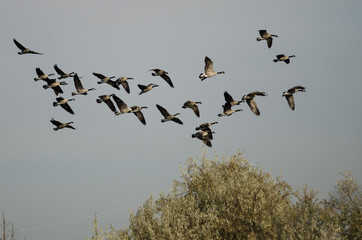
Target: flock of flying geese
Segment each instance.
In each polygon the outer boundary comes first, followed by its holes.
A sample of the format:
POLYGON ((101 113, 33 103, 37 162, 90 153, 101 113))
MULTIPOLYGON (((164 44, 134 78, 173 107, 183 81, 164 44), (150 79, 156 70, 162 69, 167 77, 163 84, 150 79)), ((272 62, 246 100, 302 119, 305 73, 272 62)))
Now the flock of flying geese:
MULTIPOLYGON (((45 89, 52 88, 56 96, 63 93, 61 86, 68 84, 60 79, 73 78, 76 91, 72 92, 72 96, 79 95, 87 95, 88 91, 96 90, 93 88, 84 88, 79 76, 75 72, 67 73, 62 70, 55 63, 54 68, 58 75, 58 79, 52 79, 48 77, 55 75, 54 73, 46 74, 39 68, 36 68, 37 77, 33 79, 36 81, 41 80, 47 83, 42 87, 45 89)), ((124 101, 114 94, 108 95, 100 95, 96 100, 97 104, 104 102, 115 115, 119 115, 127 113, 134 113, 135 115, 143 125, 146 125, 146 121, 141 110, 147 108, 147 106, 133 106, 129 107, 124 101), (116 110, 115 103, 118 108, 116 110)), ((229 116, 237 112, 242 111, 242 109, 232 109, 232 107, 246 101, 246 102, 253 113, 258 116, 260 115, 259 109, 254 99, 257 96, 267 96, 266 92, 255 91, 243 96, 241 101, 236 101, 226 90, 224 93, 225 102, 223 106, 223 112, 218 114, 219 117, 225 116, 229 116)), ((93 75, 99 79, 98 84, 105 83, 120 91, 120 85, 129 95, 130 91, 128 80, 133 80, 133 77, 119 77, 118 79, 112 80, 115 76, 108 77, 102 74, 93 72, 93 75)), ((207 147, 212 147, 211 141, 213 138, 213 132, 210 127, 218 122, 206 122, 195 128, 196 133, 192 134, 192 138, 199 138, 207 147)), ((199 75, 201 81, 219 74, 225 74, 224 71, 215 72, 213 68, 213 62, 207 55, 204 60, 205 62, 204 72, 199 75)), ((297 92, 305 92, 305 88, 301 86, 294 86, 281 95, 285 97, 290 108, 294 111, 295 107, 293 94, 297 92)), ((157 108, 164 117, 161 122, 173 121, 179 124, 184 124, 177 116, 181 113, 171 114, 161 105, 156 104, 157 108)), ((53 107, 60 106, 70 114, 74 114, 74 112, 68 103, 75 100, 74 98, 67 99, 62 97, 56 97, 56 102, 53 102, 53 107)), ((172 81, 165 70, 155 68, 150 70, 153 76, 159 76, 168 83, 170 87, 174 88, 172 81)), ((279 37, 273 34, 269 34, 266 30, 259 30, 260 37, 257 37, 257 41, 266 40, 268 48, 272 47, 273 37, 279 37)), ((188 100, 183 104, 182 108, 190 108, 198 118, 200 116, 198 105, 202 103, 188 100)), ((33 54, 44 55, 42 53, 37 52, 25 47, 13 38, 14 43, 20 50, 19 55, 28 54, 33 54)), ((67 122, 63 123, 52 118, 50 122, 57 127, 52 130, 56 130, 67 128, 76 129, 72 126, 73 122, 67 122)), ((139 95, 146 93, 159 85, 151 83, 147 85, 137 84, 140 90, 139 95)), ((295 55, 288 56, 280 53, 273 61, 276 62, 282 61, 289 65, 291 58, 295 57, 295 55)))

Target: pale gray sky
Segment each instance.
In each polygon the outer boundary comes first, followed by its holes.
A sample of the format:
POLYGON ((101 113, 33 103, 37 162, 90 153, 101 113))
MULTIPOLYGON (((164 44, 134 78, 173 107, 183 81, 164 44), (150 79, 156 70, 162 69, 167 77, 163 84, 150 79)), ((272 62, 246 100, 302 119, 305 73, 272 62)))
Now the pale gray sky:
MULTIPOLYGON (((0 4, 1 54, 0 61, 3 85, 0 89, 1 124, 0 151, 0 208, 19 230, 17 239, 38 240, 82 239, 89 235, 93 212, 106 213, 98 218, 102 226, 114 225, 119 228, 127 225, 129 213, 126 209, 142 204, 150 194, 157 196, 160 191, 170 191, 173 179, 179 179, 179 166, 184 164, 188 157, 199 157, 203 143, 191 137, 195 127, 206 121, 219 121, 213 129, 216 133, 207 155, 232 155, 239 149, 246 149, 246 156, 250 162, 261 165, 275 176, 282 171, 285 180, 295 188, 307 184, 325 197, 328 191, 332 191, 341 171, 348 169, 360 180, 362 170, 361 157, 362 153, 361 62, 362 49, 360 45, 362 34, 360 30, 362 2, 358 1, 157 1, 34 0, 24 1, 2 0, 0 4), (45 73, 54 73, 54 63, 67 72, 75 71, 80 75, 84 86, 97 88, 87 96, 76 96, 76 101, 70 103, 75 113, 74 117, 58 107, 51 106, 56 97, 53 92, 42 88, 43 82, 34 82, 35 68, 40 67, 45 73), (261 112, 259 117, 252 114, 245 102, 240 106, 244 111, 229 117, 217 118, 224 100, 223 93, 226 89, 236 100, 253 90, 265 91, 269 96, 255 98, 261 112), (98 95, 115 93, 129 105, 145 105, 149 108, 143 111, 148 125, 144 126, 131 114, 115 117, 106 106, 95 102, 98 95), (130 81, 131 94, 114 89, 108 85, 98 85, 92 71, 109 75, 134 77, 134 81, 130 81), (295 94, 296 110, 291 111, 282 95, 283 91, 296 85, 306 86, 307 92, 295 94), (197 76, 203 71, 205 55, 214 60, 214 70, 227 72, 201 82, 197 76), (173 113, 179 112, 184 125, 160 122, 162 117, 156 107, 156 102, 173 113), (271 49, 267 49, 266 42, 256 42, 259 28, 278 35, 271 49), (175 86, 171 88, 160 78, 151 76, 150 68, 161 68, 167 70, 175 86), (77 130, 66 129, 55 132, 49 120, 53 117, 61 121, 73 121, 77 130), (190 109, 181 109, 182 104, 188 99, 200 101, 201 118, 196 118, 190 109), (46 55, 19 56, 13 38, 30 48, 46 55), (153 82, 161 86, 139 97, 137 83, 146 84, 153 82), (271 61, 280 53, 297 56, 288 65, 271 61)), ((62 96, 69 97, 75 86, 70 78, 62 96)))

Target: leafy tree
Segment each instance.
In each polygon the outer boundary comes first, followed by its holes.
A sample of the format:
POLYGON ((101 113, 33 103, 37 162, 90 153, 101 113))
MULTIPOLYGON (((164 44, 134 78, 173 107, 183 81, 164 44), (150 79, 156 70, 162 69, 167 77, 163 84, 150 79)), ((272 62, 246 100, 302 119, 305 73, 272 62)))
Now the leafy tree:
POLYGON ((219 161, 217 155, 213 161, 202 155, 200 167, 193 158, 188 160, 186 168, 181 170, 182 174, 182 181, 175 181, 170 195, 161 194, 158 200, 154 200, 152 195, 137 212, 130 215, 130 224, 127 230, 118 231, 118 235, 123 234, 122 238, 113 237, 108 239, 222 239, 283 239, 290 235, 290 229, 287 217, 290 210, 290 200, 292 192, 290 186, 279 178, 275 179, 268 173, 263 172, 262 168, 253 166, 239 152, 230 158, 219 161))
POLYGON ((325 205, 331 212, 330 216, 330 221, 338 224, 340 231, 340 237, 343 239, 353 240, 362 239, 362 218, 361 214, 362 204, 362 194, 359 188, 358 182, 352 177, 350 171, 345 171, 340 174, 344 176, 337 181, 336 190, 333 194, 329 194, 330 198, 329 201, 325 201, 325 205))
POLYGON ((203 153, 199 165, 192 157, 187 162, 185 168, 181 168, 181 181, 174 181, 173 188, 169 194, 162 194, 155 200, 151 195, 138 210, 130 213, 130 223, 127 228, 118 230, 111 225, 109 229, 99 229, 96 219, 93 223, 94 235, 91 240, 132 240, 215 239, 250 239, 255 240, 268 239, 329 239, 361 239, 361 194, 358 188, 358 184, 346 172, 337 184, 337 194, 331 195, 330 200, 318 201, 317 192, 304 187, 301 192, 293 192, 290 186, 279 177, 274 178, 260 167, 251 165, 239 151, 237 154, 220 160, 216 155, 214 159, 207 159, 203 153))
POLYGON ((86 238, 86 240, 103 240, 107 239, 112 240, 130 240, 128 233, 126 230, 116 230, 111 224, 110 229, 106 229, 104 230, 99 228, 98 224, 97 215, 95 212, 95 217, 93 221, 93 236, 90 238, 86 238))
POLYGON ((328 208, 325 207, 322 202, 318 200, 317 192, 305 186, 300 194, 298 190, 295 194, 297 201, 293 205, 290 214, 290 221, 292 226, 293 232, 292 239, 304 240, 323 239, 337 239, 338 234, 339 230, 338 225, 332 221, 328 221, 330 213, 328 208))

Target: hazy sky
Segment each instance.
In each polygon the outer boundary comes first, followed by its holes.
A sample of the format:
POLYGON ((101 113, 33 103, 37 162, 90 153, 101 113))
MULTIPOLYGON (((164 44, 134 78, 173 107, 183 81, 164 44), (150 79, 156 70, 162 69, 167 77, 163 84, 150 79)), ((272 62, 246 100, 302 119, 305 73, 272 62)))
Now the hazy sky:
MULTIPOLYGON (((183 166, 188 157, 197 158, 205 148, 201 141, 191 138, 194 128, 205 121, 216 121, 213 148, 207 149, 209 157, 235 154, 238 149, 246 150, 245 156, 252 164, 259 164, 276 176, 282 171, 285 180, 295 189, 306 184, 320 193, 321 199, 333 189, 341 171, 350 169, 353 176, 361 180, 362 164, 362 96, 361 43, 362 1, 160 1, 31 0, 25 1, 2 0, 0 4, 1 54, 0 60, 2 80, 0 91, 1 124, 0 151, 0 209, 18 230, 18 239, 37 240, 83 239, 91 234, 89 229, 95 211, 99 212, 99 223, 106 227, 112 224, 118 228, 128 225, 129 209, 138 207, 151 193, 155 196, 172 188, 172 180, 179 179, 179 166, 183 166), (51 106, 56 97, 52 90, 43 90, 44 81, 34 82, 35 68, 40 67, 45 73, 54 73, 54 63, 67 72, 77 72, 86 88, 97 88, 87 96, 76 96, 76 101, 70 103, 75 113, 74 117, 58 107, 51 106), (240 107, 244 110, 229 117, 216 117, 222 110, 225 89, 239 101, 243 95, 256 90, 265 91, 269 96, 255 98, 261 112, 260 116, 255 116, 244 102, 240 107), (143 111, 148 125, 143 126, 133 114, 116 116, 103 104, 96 104, 98 95, 115 93, 129 105, 149 106, 143 111), (115 77, 125 76, 135 78, 130 82, 131 94, 115 89, 108 85, 98 85, 92 71, 115 77), (281 93, 297 84, 306 87, 307 92, 295 94, 296 110, 291 111, 281 93), (227 73, 202 81, 197 77, 203 71, 205 55, 214 60, 214 70, 227 73), (180 112, 184 126, 172 122, 160 123, 162 116, 155 106, 156 102, 173 113, 180 112), (258 29, 265 29, 280 36, 274 40, 272 48, 268 49, 265 41, 257 42, 258 29), (175 87, 171 88, 159 77, 151 76, 150 68, 167 69, 175 87), (73 121, 77 130, 65 129, 55 132, 49 120, 53 117, 64 122, 73 121), (190 109, 181 109, 182 104, 188 99, 202 102, 200 109, 201 117, 197 118, 190 109), (18 55, 13 37, 24 45, 45 55, 18 55), (153 82, 161 86, 139 97, 137 83, 146 84, 153 82), (296 54, 289 64, 272 62, 279 53, 296 54)), ((74 90, 73 79, 68 79, 62 96, 69 98, 74 90)))

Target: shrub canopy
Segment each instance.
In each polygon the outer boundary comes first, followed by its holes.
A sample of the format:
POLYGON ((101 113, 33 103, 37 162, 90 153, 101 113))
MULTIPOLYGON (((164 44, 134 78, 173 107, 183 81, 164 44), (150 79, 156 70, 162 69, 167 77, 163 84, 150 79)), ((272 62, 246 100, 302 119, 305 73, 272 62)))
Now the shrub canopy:
POLYGON ((339 180, 336 188, 338 193, 330 196, 330 200, 319 201, 316 192, 305 187, 300 191, 293 192, 291 187, 279 177, 274 178, 260 167, 251 165, 244 157, 243 153, 239 152, 233 156, 219 160, 217 156, 213 159, 208 159, 204 153, 201 157, 200 163, 191 158, 186 163, 186 167, 181 169, 181 181, 174 181, 171 193, 167 194, 161 193, 157 201, 152 196, 134 213, 130 212, 130 225, 125 229, 117 230, 112 226, 107 230, 98 229, 96 218, 94 224, 95 233, 92 239, 107 239, 111 240, 130 239, 136 240, 209 239, 217 240, 256 239, 361 239, 361 193, 358 189, 358 185, 348 172, 344 173, 343 178, 339 180))

